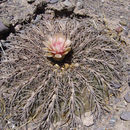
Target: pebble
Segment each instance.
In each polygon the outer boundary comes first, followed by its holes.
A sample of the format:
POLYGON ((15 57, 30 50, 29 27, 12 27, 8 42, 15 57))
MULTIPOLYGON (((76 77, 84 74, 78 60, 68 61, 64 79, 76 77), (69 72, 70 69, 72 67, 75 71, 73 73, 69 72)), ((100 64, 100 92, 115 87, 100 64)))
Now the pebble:
POLYGON ((123 26, 127 26, 127 23, 125 19, 123 19, 118 22, 123 26))
POLYGON ((67 8, 68 11, 72 11, 74 9, 74 5, 68 0, 66 0, 63 2, 63 6, 66 8, 67 8))
POLYGON ((67 9, 68 11, 72 11, 73 10, 75 6, 68 0, 66 0, 61 4, 63 4, 63 8, 67 9))
POLYGON ((130 121, 130 111, 124 111, 126 112, 122 112, 120 116, 121 119, 125 121, 130 121))
POLYGON ((72 5, 70 1, 68 0, 66 0, 62 3, 66 6, 68 6, 68 7, 72 5))
POLYGON ((83 4, 83 0, 79 0, 76 5, 76 8, 74 9, 74 13, 77 15, 85 16, 86 15, 86 11, 83 7, 84 5, 83 4))
POLYGON ((115 117, 112 117, 109 121, 110 126, 114 127, 115 124, 117 120, 115 117))
POLYGON ((47 0, 47 2, 53 4, 58 2, 58 0, 47 0))
POLYGON ((79 67, 79 63, 75 63, 74 65, 75 67, 79 67))
POLYGON ((93 118, 93 114, 92 116, 91 112, 87 112, 84 114, 86 115, 81 117, 84 125, 87 126, 92 126, 94 123, 93 118))
POLYGON ((105 0, 102 0, 100 1, 104 3, 105 0))
POLYGON ((127 93, 124 97, 125 101, 128 103, 130 103, 130 91, 128 92, 127 93))
POLYGON ((118 105, 117 103, 117 110, 119 107, 119 109, 123 108, 121 109, 125 109, 127 105, 127 102, 123 100, 124 101, 120 101, 118 105))
POLYGON ((111 86, 115 88, 116 89, 118 89, 122 86, 118 83, 114 82, 112 82, 111 86))
POLYGON ((64 67, 66 68, 64 69, 67 69, 71 66, 69 64, 65 63, 64 67))
POLYGON ((123 30, 123 28, 119 26, 120 27, 118 27, 114 30, 118 33, 121 33, 123 30))
POLYGON ((83 8, 83 1, 81 0, 77 2, 76 7, 76 8, 81 9, 83 8))

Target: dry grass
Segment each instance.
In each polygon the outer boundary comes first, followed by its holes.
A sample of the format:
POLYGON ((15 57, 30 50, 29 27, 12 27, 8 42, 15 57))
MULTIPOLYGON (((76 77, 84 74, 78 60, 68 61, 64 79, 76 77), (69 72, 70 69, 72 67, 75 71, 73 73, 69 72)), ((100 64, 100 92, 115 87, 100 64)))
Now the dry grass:
POLYGON ((119 87, 122 86, 123 76, 123 59, 124 53, 122 49, 115 43, 94 28, 89 22, 84 22, 79 20, 65 18, 63 20, 58 19, 54 21, 47 22, 43 21, 39 25, 26 28, 25 34, 20 34, 16 36, 11 37, 11 44, 10 48, 6 50, 6 54, 2 56, 2 61, 0 65, 0 94, 1 98, 5 105, 5 111, 3 115, 0 115, 4 125, 3 128, 6 129, 9 127, 8 123, 3 122, 6 120, 12 122, 14 121, 20 129, 21 128, 29 123, 35 123, 34 128, 39 130, 40 129, 46 129, 50 128, 55 129, 63 127, 69 128, 78 128, 80 125, 80 129, 86 125, 82 123, 82 121, 80 117, 87 111, 91 110, 93 115, 94 115, 95 119, 100 118, 101 114, 105 111, 109 111, 105 102, 109 100, 110 95, 116 96, 119 91, 119 87), (72 50, 65 58, 62 62, 56 62, 51 59, 44 57, 45 53, 42 48, 44 47, 43 41, 46 40, 48 35, 53 35, 59 32, 61 32, 72 40, 72 50))

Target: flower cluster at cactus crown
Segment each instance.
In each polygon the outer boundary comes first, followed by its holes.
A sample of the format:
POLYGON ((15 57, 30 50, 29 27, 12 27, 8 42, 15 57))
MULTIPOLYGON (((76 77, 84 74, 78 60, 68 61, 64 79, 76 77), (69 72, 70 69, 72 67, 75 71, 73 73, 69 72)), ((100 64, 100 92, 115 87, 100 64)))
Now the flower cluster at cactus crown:
POLYGON ((71 46, 71 41, 65 37, 62 33, 59 33, 55 34, 55 35, 51 37, 51 36, 48 37, 48 41, 44 42, 45 48, 42 49, 47 52, 46 55, 47 57, 51 57, 55 60, 58 61, 62 60, 65 56, 65 55, 69 53, 71 49, 70 44, 71 46))

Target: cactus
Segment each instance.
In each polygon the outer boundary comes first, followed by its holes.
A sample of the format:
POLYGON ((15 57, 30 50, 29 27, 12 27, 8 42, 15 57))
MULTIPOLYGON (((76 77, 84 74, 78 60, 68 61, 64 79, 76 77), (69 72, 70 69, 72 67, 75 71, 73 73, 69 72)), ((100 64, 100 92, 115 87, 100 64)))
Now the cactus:
POLYGON ((108 106, 108 102, 111 95, 116 96, 123 82, 123 66, 124 62, 123 59, 124 53, 122 48, 116 43, 110 39, 101 31, 97 30, 91 25, 89 21, 82 21, 68 18, 64 18, 61 20, 57 19, 53 21, 43 21, 35 26, 30 26, 26 28, 25 34, 19 34, 9 37, 10 42, 11 40, 10 46, 2 57, 0 67, 1 72, 0 79, 0 94, 5 103, 5 112, 2 119, 14 121, 17 123, 17 127, 21 128, 28 124, 33 124, 33 129, 40 129, 45 130, 49 128, 56 129, 61 128, 72 129, 77 128, 81 129, 85 126, 81 118, 87 111, 91 111, 95 119, 99 118, 104 111, 109 111, 108 106))

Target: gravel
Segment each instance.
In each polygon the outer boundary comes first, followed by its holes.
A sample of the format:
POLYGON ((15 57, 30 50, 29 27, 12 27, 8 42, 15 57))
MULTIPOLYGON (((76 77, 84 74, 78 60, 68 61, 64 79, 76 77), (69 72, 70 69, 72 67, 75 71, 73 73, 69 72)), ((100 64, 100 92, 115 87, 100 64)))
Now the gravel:
POLYGON ((52 4, 57 3, 59 1, 57 0, 48 0, 46 1, 52 4))
POLYGON ((130 111, 124 111, 126 112, 122 112, 120 116, 121 119, 125 121, 130 121, 130 111))
POLYGON ((124 97, 125 101, 128 103, 130 103, 130 91, 128 92, 127 93, 124 97))

